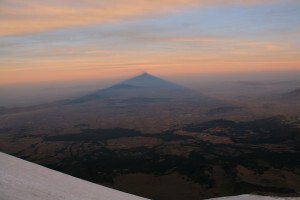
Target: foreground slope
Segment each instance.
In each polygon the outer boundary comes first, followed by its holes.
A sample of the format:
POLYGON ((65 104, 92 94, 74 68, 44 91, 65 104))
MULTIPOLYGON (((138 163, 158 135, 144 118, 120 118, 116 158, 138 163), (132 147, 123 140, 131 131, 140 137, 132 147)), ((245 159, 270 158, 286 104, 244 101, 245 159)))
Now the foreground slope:
POLYGON ((0 200, 54 200, 60 200, 143 200, 144 198, 139 197, 118 191, 101 186, 57 172, 41 166, 16 158, 0 152, 0 200))

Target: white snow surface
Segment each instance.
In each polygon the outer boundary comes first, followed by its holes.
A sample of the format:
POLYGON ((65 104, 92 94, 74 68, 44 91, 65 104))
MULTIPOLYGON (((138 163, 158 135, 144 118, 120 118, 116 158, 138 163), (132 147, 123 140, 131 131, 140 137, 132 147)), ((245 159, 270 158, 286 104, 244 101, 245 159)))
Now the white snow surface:
POLYGON ((227 197, 213 198, 208 200, 300 200, 300 198, 298 197, 271 197, 267 196, 251 195, 241 195, 237 196, 231 196, 227 197))
POLYGON ((79 179, 29 162, 23 160, 0 152, 0 200, 147 200, 144 198, 140 197, 101 186, 96 184, 79 179))

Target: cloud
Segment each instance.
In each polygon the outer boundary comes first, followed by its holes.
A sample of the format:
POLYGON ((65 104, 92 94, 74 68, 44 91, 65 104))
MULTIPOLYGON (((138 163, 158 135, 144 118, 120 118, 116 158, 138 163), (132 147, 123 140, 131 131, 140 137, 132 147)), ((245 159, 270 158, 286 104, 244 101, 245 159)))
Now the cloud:
MULTIPOLYGON (((103 0, 99 1, 95 0, 77 0, 75 1, 67 0, 0 0, 0 36, 16 35, 40 32, 64 28, 81 26, 86 25, 106 23, 123 20, 126 20, 138 17, 154 16, 171 12, 198 5, 219 4, 238 3, 249 4, 244 1, 238 0, 171 0, 103 0)), ((274 2, 278 0, 255 0, 250 3, 274 2)))
POLYGON ((1 26, 0 31, 0 35, 12 35, 37 32, 45 31, 55 29, 93 24, 96 23, 104 23, 128 19, 139 16, 147 16, 148 14, 159 13, 163 11, 170 11, 178 7, 189 5, 197 1, 191 0, 161 0, 163 1, 129 0, 115 1, 111 0, 93 1, 79 0, 75 2, 66 0, 59 1, 47 0, 42 1, 38 0, 30 0, 26 1, 18 0, 6 0, 0 2, 1 6, 0 22, 1 26))
POLYGON ((162 41, 172 42, 185 43, 206 43, 221 42, 228 41, 228 39, 223 37, 224 38, 220 37, 171 37, 167 38, 161 38, 162 41))

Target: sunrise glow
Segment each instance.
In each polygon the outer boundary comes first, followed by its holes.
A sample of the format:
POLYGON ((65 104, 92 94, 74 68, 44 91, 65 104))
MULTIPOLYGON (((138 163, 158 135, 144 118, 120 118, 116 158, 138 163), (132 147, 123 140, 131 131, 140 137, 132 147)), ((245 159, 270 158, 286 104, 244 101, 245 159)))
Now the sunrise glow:
POLYGON ((140 0, 104 1, 82 0, 76 2, 65 0, 30 0, 26 1, 16 0, 5 0, 0 2, 0 84, 8 84, 65 80, 100 79, 138 73, 142 71, 149 71, 159 75, 180 75, 229 72, 300 70, 300 3, 296 0, 258 0, 249 2, 237 0, 222 1, 218 0, 211 1, 205 0, 170 0, 150 1, 140 0))

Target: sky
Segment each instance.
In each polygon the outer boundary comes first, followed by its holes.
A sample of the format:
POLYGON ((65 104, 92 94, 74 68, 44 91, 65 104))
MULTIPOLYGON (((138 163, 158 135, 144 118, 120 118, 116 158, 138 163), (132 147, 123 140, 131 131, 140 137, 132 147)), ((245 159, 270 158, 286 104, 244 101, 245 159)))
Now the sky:
POLYGON ((238 73, 294 71, 300 71, 300 0, 294 0, 163 0, 25 0, 0 0, 0 85, 29 84, 48 82, 83 80, 108 79, 128 76, 146 71, 159 76, 183 76, 214 73, 238 73))

